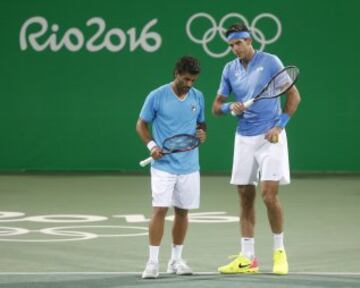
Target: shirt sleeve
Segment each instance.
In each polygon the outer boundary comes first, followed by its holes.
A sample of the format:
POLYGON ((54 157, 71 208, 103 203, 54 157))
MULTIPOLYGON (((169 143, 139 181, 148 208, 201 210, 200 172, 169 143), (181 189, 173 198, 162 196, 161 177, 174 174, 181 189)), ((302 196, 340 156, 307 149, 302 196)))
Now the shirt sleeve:
POLYGON ((281 60, 275 55, 274 54, 272 58, 271 56, 271 60, 270 63, 271 67, 272 75, 274 75, 279 72, 283 69, 284 69, 284 66, 281 60))
POLYGON ((143 121, 148 122, 153 122, 154 118, 156 114, 156 97, 155 99, 156 93, 152 92, 146 97, 146 98, 141 110, 139 118, 140 117, 143 121))
POLYGON ((227 97, 231 94, 232 90, 228 75, 229 73, 228 65, 226 65, 223 70, 223 72, 221 78, 220 85, 217 94, 220 95, 227 97))

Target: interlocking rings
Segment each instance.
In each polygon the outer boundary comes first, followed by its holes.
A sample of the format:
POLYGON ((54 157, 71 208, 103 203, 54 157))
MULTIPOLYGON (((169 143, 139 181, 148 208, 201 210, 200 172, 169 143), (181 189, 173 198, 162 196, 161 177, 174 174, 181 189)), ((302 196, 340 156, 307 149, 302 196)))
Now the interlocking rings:
POLYGON ((188 36, 194 43, 202 45, 205 52, 210 56, 216 58, 224 57, 230 52, 231 48, 229 46, 225 51, 221 53, 217 53, 213 52, 208 48, 208 44, 214 39, 217 34, 221 37, 223 41, 227 41, 224 35, 225 30, 224 25, 225 21, 231 18, 236 18, 240 20, 247 26, 248 26, 254 40, 260 44, 260 51, 264 50, 265 46, 268 44, 274 43, 280 37, 282 30, 282 26, 280 20, 274 15, 270 13, 262 13, 254 18, 250 26, 246 17, 238 13, 230 13, 224 16, 217 26, 215 19, 210 15, 204 12, 200 12, 193 15, 189 18, 186 24, 186 32, 188 36), (203 35, 201 39, 196 38, 191 31, 192 24, 194 20, 200 18, 204 18, 208 20, 212 26, 203 35), (268 18, 274 21, 276 25, 276 32, 274 36, 270 39, 266 39, 264 33, 256 27, 258 21, 265 18, 268 18))

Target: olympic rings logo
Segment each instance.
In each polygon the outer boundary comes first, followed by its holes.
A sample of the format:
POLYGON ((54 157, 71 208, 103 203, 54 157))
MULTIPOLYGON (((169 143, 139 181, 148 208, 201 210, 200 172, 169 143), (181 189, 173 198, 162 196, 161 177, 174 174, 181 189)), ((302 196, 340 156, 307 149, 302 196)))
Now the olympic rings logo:
MULTIPOLYGON (((128 225, 129 223, 134 224, 146 224, 151 220, 146 218, 144 214, 128 214, 114 215, 110 218, 105 216, 97 215, 71 214, 55 214, 45 215, 25 216, 24 212, 4 211, 0 211, 0 242, 50 242, 48 243, 56 242, 75 241, 88 240, 100 238, 127 237, 136 237, 148 235, 148 227, 128 225), (21 227, 13 227, 11 223, 24 223, 22 222, 49 225, 55 225, 61 223, 69 225, 67 226, 54 226, 43 228, 30 229, 21 227), (102 225, 88 225, 94 222, 102 222, 113 219, 117 219, 120 223, 125 221, 125 225, 109 225, 107 222, 102 225), (11 226, 2 226, 4 223, 10 223, 11 226)), ((239 217, 226 215, 228 213, 221 211, 203 212, 189 213, 189 222, 196 223, 226 223, 239 222, 239 217)), ((164 219, 168 221, 174 221, 174 215, 169 215, 164 219)))
POLYGON ((254 40, 260 44, 259 50, 262 51, 265 49, 266 45, 271 44, 278 40, 281 35, 282 31, 282 26, 280 20, 274 15, 270 13, 262 13, 254 18, 250 25, 246 17, 238 13, 230 13, 224 16, 220 21, 218 25, 215 20, 212 16, 204 12, 200 12, 193 15, 189 18, 186 24, 186 32, 188 36, 194 43, 202 45, 205 52, 211 57, 218 58, 226 56, 231 50, 230 46, 223 53, 216 53, 209 50, 208 44, 214 39, 217 34, 226 42, 226 39, 223 33, 227 30, 224 27, 224 23, 231 18, 234 18, 240 20, 248 27, 251 33, 254 40), (191 31, 191 27, 193 27, 193 21, 200 18, 204 18, 210 21, 211 26, 203 35, 200 39, 195 37, 191 31), (267 18, 274 21, 276 26, 276 32, 274 36, 270 39, 266 39, 264 33, 256 27, 259 21, 267 18))

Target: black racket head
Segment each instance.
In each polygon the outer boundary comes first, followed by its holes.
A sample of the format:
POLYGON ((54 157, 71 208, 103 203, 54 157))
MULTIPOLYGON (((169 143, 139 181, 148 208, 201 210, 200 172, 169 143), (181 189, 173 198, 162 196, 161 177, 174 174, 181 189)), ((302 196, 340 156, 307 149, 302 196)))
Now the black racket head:
POLYGON ((179 134, 168 138, 164 140, 163 145, 163 149, 165 153, 171 153, 184 152, 189 151, 199 146, 200 144, 200 140, 196 137, 194 135, 188 134, 179 134))
POLYGON ((271 79, 266 86, 256 98, 256 100, 269 99, 277 97, 287 92, 296 82, 300 73, 300 69, 295 66, 291 65, 292 66, 287 66, 271 78, 271 79))

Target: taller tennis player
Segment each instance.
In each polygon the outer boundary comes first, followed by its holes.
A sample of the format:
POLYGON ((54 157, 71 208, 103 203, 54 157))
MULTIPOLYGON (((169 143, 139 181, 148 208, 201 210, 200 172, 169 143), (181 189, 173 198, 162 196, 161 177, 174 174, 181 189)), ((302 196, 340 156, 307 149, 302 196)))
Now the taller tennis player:
POLYGON ((278 72, 285 67, 277 56, 255 50, 252 45, 252 38, 248 28, 243 23, 230 26, 226 33, 227 40, 236 58, 224 67, 218 92, 212 107, 214 115, 223 115, 232 112, 237 115, 238 123, 235 138, 231 184, 236 185, 240 199, 240 226, 241 234, 240 253, 232 262, 227 265, 219 267, 218 271, 222 273, 253 273, 259 271, 255 250, 254 230, 255 226, 255 210, 254 206, 256 193, 256 184, 260 181, 263 200, 267 209, 268 218, 273 235, 273 274, 288 274, 288 264, 284 245, 283 222, 283 210, 278 195, 279 184, 290 184, 290 179, 287 140, 285 130, 285 126, 297 109, 300 101, 300 95, 295 85, 287 92, 284 109, 282 110, 279 98, 259 101, 246 109, 243 103, 257 95, 270 79, 278 72), (235 102, 229 102, 228 98, 231 93, 235 96, 235 102))

